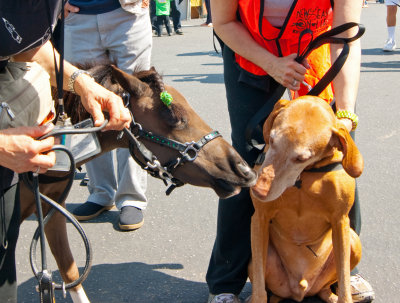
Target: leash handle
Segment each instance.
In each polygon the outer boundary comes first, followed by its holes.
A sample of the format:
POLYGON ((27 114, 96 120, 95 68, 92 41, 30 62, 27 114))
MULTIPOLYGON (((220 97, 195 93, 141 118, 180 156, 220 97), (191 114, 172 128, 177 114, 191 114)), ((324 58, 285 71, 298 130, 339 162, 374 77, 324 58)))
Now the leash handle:
MULTIPOLYGON (((349 47, 348 43, 358 39, 365 33, 365 27, 361 24, 353 22, 348 22, 332 29, 320 35, 311 41, 301 54, 300 51, 300 43, 305 35, 313 35, 312 31, 307 29, 300 33, 298 55, 295 60, 300 63, 315 49, 327 43, 338 44, 343 44, 343 48, 338 57, 325 74, 320 80, 307 94, 308 95, 318 96, 329 84, 337 75, 347 59, 349 52, 349 47), (355 27, 358 27, 358 31, 353 37, 345 38, 333 37, 355 27)), ((272 96, 267 100, 263 106, 249 121, 246 127, 245 136, 247 143, 254 148, 261 151, 265 143, 261 143, 252 138, 252 134, 256 128, 261 128, 260 123, 266 119, 276 103, 282 96, 286 89, 285 87, 279 84, 272 96)))
MULTIPOLYGON (((365 27, 361 24, 353 22, 349 22, 334 28, 322 34, 315 39, 310 42, 310 43, 303 52, 303 53, 296 58, 296 62, 302 62, 311 52, 313 50, 327 43, 334 44, 343 44, 343 48, 339 55, 335 61, 324 75, 319 81, 307 94, 308 95, 317 96, 322 93, 322 92, 336 76, 339 72, 345 63, 348 57, 350 49, 348 43, 354 41, 358 39, 363 35, 365 31, 365 27), (354 27, 359 27, 357 32, 354 36, 347 38, 333 37, 344 32, 354 27)), ((299 40, 302 36, 301 34, 299 40)))

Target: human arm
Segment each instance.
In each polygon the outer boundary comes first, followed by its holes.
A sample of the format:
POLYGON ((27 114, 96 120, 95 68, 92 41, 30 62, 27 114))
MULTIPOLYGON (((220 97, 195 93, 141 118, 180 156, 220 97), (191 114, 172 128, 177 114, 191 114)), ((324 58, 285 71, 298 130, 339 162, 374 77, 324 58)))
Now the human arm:
MULTIPOLYGON (((354 113, 358 89, 360 75, 361 53, 361 46, 360 39, 349 43, 350 49, 349 55, 343 67, 333 81, 334 90, 337 110, 346 110, 354 113)), ((332 28, 348 22, 354 22, 359 23, 361 14, 362 5, 359 1, 345 0, 335 0, 335 4, 333 12, 333 19, 332 28)), ((331 44, 331 52, 332 62, 337 58, 342 48, 342 45, 331 44)), ((342 37, 353 37, 359 28, 354 28, 340 35, 342 37)), ((346 118, 341 120, 349 131, 352 129, 352 121, 346 118)))
MULTIPOLYGON (((297 54, 292 54, 285 57, 278 57, 269 52, 255 41, 242 23, 238 21, 236 15, 238 7, 238 0, 211 0, 211 8, 212 12, 214 29, 218 36, 236 53, 259 66, 277 81, 284 86, 292 90, 298 90, 306 72, 306 67, 295 61, 297 54), (298 81, 295 86, 293 84, 294 80, 298 81)), ((304 64, 307 65, 306 61, 304 64)))
MULTIPOLYGON (((96 126, 101 125, 104 121, 104 117, 102 110, 108 111, 111 116, 107 125, 103 130, 120 130, 127 126, 128 128, 131 118, 129 112, 124 106, 121 98, 95 82, 92 78, 85 74, 81 74, 76 79, 74 86, 76 93, 81 97, 82 103, 86 109, 93 117, 96 126)), ((53 51, 53 47, 49 41, 40 47, 15 56, 12 58, 16 61, 34 61, 41 65, 50 75, 50 81, 52 86, 56 86, 56 80, 53 51)), ((66 61, 64 61, 63 89, 68 90, 68 81, 70 77, 77 68, 66 61)), ((56 50, 57 61, 60 58, 56 50)))

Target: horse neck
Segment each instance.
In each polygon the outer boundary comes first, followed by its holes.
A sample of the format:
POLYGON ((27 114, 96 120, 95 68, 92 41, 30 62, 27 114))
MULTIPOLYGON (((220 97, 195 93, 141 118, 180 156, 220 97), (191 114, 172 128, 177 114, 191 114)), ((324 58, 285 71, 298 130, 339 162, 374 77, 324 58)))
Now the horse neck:
POLYGON ((121 139, 117 139, 120 132, 116 131, 107 131, 105 132, 97 132, 97 136, 101 147, 101 152, 89 158, 78 163, 77 164, 76 166, 79 167, 91 160, 100 156, 107 152, 111 151, 117 148, 129 148, 129 143, 125 135, 121 139))

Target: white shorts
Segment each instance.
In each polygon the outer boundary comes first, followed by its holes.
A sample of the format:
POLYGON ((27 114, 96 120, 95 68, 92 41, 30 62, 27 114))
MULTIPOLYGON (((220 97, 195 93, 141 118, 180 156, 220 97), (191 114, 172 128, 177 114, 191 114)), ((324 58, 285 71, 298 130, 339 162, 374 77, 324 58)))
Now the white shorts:
POLYGON ((388 6, 392 6, 398 4, 396 5, 400 5, 400 0, 385 0, 385 4, 388 6))

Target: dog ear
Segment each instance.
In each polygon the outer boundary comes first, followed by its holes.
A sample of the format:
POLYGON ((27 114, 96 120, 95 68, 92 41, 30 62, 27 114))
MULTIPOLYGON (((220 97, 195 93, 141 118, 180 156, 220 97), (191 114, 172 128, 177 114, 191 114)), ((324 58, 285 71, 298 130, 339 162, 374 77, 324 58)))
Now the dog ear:
POLYGON ((268 146, 269 139, 269 135, 275 119, 281 111, 283 109, 291 102, 290 100, 280 99, 275 105, 271 113, 268 117, 264 124, 263 128, 263 132, 264 140, 268 146))
POLYGON ((363 158, 356 145, 346 128, 342 125, 338 125, 337 129, 333 129, 333 133, 337 138, 339 142, 338 146, 339 150, 341 150, 343 154, 343 158, 342 163, 344 169, 351 177, 356 178, 360 176, 363 170, 364 163, 363 158))

